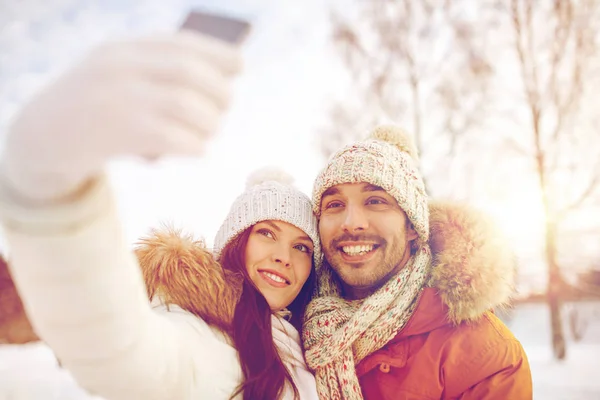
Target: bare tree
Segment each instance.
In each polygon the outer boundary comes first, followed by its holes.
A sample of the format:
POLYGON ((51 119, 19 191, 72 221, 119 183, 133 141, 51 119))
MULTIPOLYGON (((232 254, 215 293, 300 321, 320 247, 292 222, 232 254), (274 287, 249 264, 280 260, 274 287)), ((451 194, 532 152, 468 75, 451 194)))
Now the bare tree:
POLYGON ((514 36, 513 47, 516 57, 522 85, 522 106, 526 109, 530 123, 526 141, 514 142, 534 163, 541 193, 540 201, 546 218, 544 250, 549 279, 547 298, 551 314, 552 340, 555 356, 560 359, 567 357, 561 314, 560 294, 565 285, 561 273, 559 251, 559 236, 561 224, 571 212, 597 199, 600 177, 600 153, 596 150, 600 131, 589 102, 590 91, 598 86, 594 78, 598 71, 596 62, 600 19, 600 3, 596 0, 560 0, 539 2, 532 0, 506 0, 504 4, 510 16, 509 26, 514 36))
MULTIPOLYGON (((432 178, 441 170, 439 163, 445 156, 452 161, 469 133, 496 129, 486 124, 491 115, 498 118, 516 120, 515 129, 494 135, 506 144, 530 161, 540 189, 540 204, 545 216, 543 253, 548 270, 547 298, 551 314, 553 348, 557 358, 565 358, 566 350, 561 315, 560 295, 565 283, 560 268, 568 264, 560 238, 566 228, 573 230, 572 217, 584 208, 600 205, 600 115, 595 114, 593 94, 600 88, 598 80, 600 20, 600 3, 596 0, 491 0, 476 2, 465 0, 378 0, 355 3, 358 15, 345 11, 332 14, 333 40, 351 76, 356 98, 346 99, 333 107, 331 115, 332 126, 328 128, 322 146, 323 154, 327 156, 345 142, 352 140, 383 117, 405 124, 414 134, 422 159, 434 163, 425 177, 432 178)), ((470 140, 483 135, 468 135, 470 140)), ((496 156, 504 159, 508 156, 503 153, 496 156)))
POLYGON ((329 156, 333 150, 362 134, 364 129, 383 119, 399 122, 413 133, 422 160, 431 162, 455 153, 457 140, 464 134, 481 123, 485 114, 488 80, 494 73, 486 54, 487 37, 493 26, 487 4, 465 0, 443 1, 433 0, 379 0, 354 3, 359 15, 353 18, 346 12, 332 13, 333 40, 345 65, 350 73, 356 98, 354 104, 347 99, 334 106, 331 113, 331 125, 325 129, 321 147, 324 156, 329 156), (475 11, 471 16, 465 16, 465 7, 475 11))

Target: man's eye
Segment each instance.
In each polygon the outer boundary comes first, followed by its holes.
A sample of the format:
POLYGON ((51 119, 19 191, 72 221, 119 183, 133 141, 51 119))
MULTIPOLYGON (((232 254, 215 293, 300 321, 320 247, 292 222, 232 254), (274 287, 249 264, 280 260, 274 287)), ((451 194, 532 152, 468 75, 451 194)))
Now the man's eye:
POLYGON ((367 204, 373 205, 386 204, 388 203, 383 199, 379 198, 371 198, 367 200, 367 204))
POLYGON ((327 203, 324 208, 327 209, 334 208, 338 208, 343 206, 343 204, 341 202, 337 201, 334 201, 327 203))

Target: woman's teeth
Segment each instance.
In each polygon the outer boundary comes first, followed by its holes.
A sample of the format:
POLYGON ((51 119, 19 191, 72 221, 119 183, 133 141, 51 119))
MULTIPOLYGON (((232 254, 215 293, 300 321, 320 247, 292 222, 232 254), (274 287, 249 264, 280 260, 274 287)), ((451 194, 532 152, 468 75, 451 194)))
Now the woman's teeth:
POLYGON ((342 249, 344 253, 350 255, 350 256, 363 255, 373 250, 374 246, 372 245, 361 245, 357 246, 343 246, 342 249))
POLYGON ((282 283, 287 283, 287 281, 279 276, 268 272, 263 272, 263 274, 264 274, 274 281, 282 283))

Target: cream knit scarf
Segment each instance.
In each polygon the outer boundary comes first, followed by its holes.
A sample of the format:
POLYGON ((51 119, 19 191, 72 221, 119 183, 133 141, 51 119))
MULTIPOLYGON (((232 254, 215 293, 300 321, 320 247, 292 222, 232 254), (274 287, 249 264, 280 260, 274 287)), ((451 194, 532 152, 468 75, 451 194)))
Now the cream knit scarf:
POLYGON ((415 253, 403 269, 376 292, 364 300, 348 301, 339 296, 340 290, 336 288, 330 270, 324 270, 319 280, 321 287, 320 292, 323 296, 313 300, 307 308, 303 333, 306 360, 309 367, 315 372, 319 399, 333 399, 358 400, 363 398, 358 379, 355 370, 355 365, 367 356, 386 345, 405 325, 414 310, 419 292, 426 283, 431 263, 431 254, 428 245, 422 245, 415 253))

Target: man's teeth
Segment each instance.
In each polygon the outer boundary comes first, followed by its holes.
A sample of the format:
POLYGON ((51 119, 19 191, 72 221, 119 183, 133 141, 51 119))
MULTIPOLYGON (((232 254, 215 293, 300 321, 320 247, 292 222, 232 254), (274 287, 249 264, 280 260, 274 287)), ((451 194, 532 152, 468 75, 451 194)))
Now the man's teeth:
POLYGON ((277 282, 283 283, 287 283, 287 281, 279 276, 268 272, 262 272, 271 279, 277 282))
POLYGON ((343 246, 342 248, 343 252, 347 254, 352 256, 359 255, 363 255, 373 250, 374 246, 372 245, 361 245, 359 246, 343 246))

